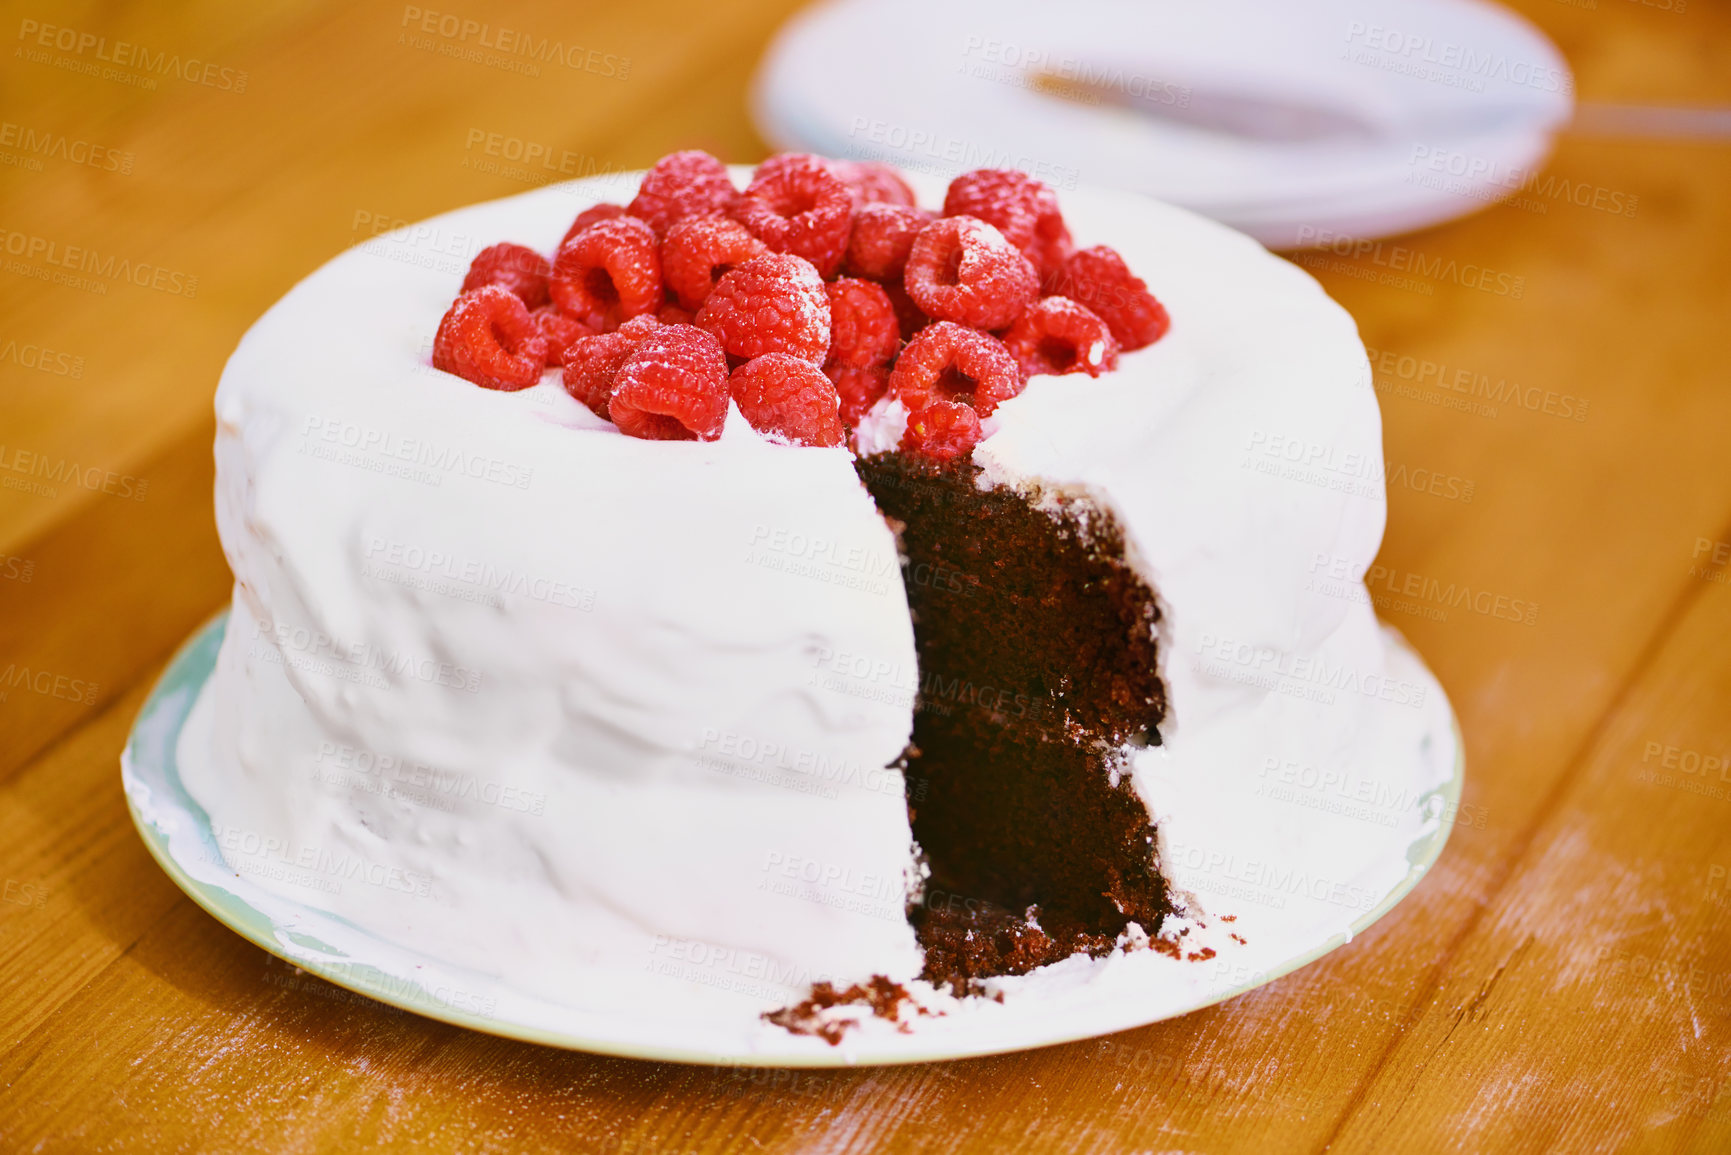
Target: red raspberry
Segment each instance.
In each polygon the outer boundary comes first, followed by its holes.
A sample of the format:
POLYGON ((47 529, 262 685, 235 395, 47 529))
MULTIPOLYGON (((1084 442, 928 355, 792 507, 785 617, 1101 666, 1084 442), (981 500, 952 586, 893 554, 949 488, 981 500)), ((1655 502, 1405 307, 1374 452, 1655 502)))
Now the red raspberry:
POLYGON ((664 303, 656 312, 655 317, 658 321, 664 324, 694 324, 695 313, 673 303, 664 303))
POLYGON ((1075 250, 1073 239, 1060 218, 1055 232, 1047 233, 1044 225, 1038 226, 1033 244, 1026 254, 1043 276, 1059 271, 1075 250))
POLYGON ((595 335, 597 331, 582 322, 559 313, 555 307, 548 305, 534 310, 532 315, 547 343, 547 365, 552 366, 562 366, 573 345, 583 338, 595 335))
POLYGON ((726 167, 713 156, 699 149, 670 153, 658 160, 644 176, 638 193, 627 210, 632 216, 650 223, 658 239, 677 221, 689 216, 724 213, 737 194, 726 167))
POLYGON ((971 452, 981 439, 982 432, 979 415, 974 409, 959 401, 935 400, 911 416, 899 447, 904 452, 917 454, 939 461, 947 461, 971 452))
POLYGON ((840 398, 840 416, 844 425, 850 429, 857 425, 863 416, 888 392, 890 371, 887 364, 861 368, 832 365, 823 370, 834 384, 840 398))
POLYGON ((1149 345, 1165 334, 1170 324, 1166 310, 1148 290, 1146 284, 1132 273, 1116 251, 1105 245, 1076 251, 1055 275, 1047 278, 1046 291, 1050 294, 1068 297, 1087 307, 1104 320, 1123 351, 1133 351, 1149 345))
POLYGON ((441 320, 433 345, 433 366, 490 389, 514 391, 532 386, 540 380, 547 353, 546 341, 521 298, 500 284, 487 284, 460 295, 441 320))
POLYGON ((663 302, 660 262, 654 235, 649 225, 633 217, 618 217, 591 225, 562 246, 554 263, 549 285, 552 299, 561 311, 601 331, 616 329, 624 320, 653 311, 663 302))
POLYGON ((810 361, 780 353, 768 353, 746 362, 733 371, 729 384, 732 398, 754 429, 799 445, 828 447, 842 445, 845 435, 839 412, 840 399, 835 384, 810 361))
POLYGON ((530 248, 512 243, 501 243, 482 250, 474 259, 462 284, 461 291, 465 293, 487 284, 499 284, 520 297, 528 308, 533 310, 547 303, 550 266, 545 258, 530 248))
POLYGON ((609 404, 618 370, 646 337, 655 332, 659 325, 654 319, 644 316, 627 321, 616 331, 580 339, 568 350, 562 379, 566 392, 604 419, 609 418, 609 404))
POLYGON ((711 334, 692 325, 665 325, 648 334, 624 362, 615 377, 608 413, 621 432, 640 438, 662 440, 714 440, 721 435, 728 410, 728 368, 721 346, 711 334))
POLYGON ((835 276, 848 244, 853 210, 853 194, 822 158, 806 154, 784 153, 769 158, 758 167, 750 184, 730 209, 730 214, 775 252, 796 254, 809 260, 824 278, 835 276))
POLYGON ((904 341, 911 339, 914 334, 931 323, 932 319, 922 311, 899 281, 883 282, 884 288, 891 301, 896 313, 901 335, 904 341))
POLYGON ((1089 309, 1066 297, 1049 295, 1030 306, 1001 339, 1026 376, 1085 372, 1093 378, 1117 366, 1118 344, 1105 322, 1089 309))
POLYGON ((664 280, 684 308, 696 311, 714 289, 716 280, 734 267, 770 250, 738 222, 722 216, 687 217, 669 228, 660 250, 664 280))
POLYGON ((852 274, 883 280, 900 280, 908 257, 916 236, 934 217, 922 209, 892 204, 868 203, 860 206, 855 210, 853 227, 846 255, 845 268, 852 274))
POLYGON ((1023 380, 1015 360, 995 336, 950 322, 938 321, 924 328, 904 347, 889 378, 890 387, 910 412, 917 412, 934 400, 961 401, 971 405, 981 417, 989 417, 998 405, 1022 392, 1023 380))
POLYGON ((1044 183, 1018 170, 981 169, 958 176, 949 185, 944 206, 944 216, 970 215, 993 225, 1043 273, 1056 270, 1074 249, 1053 190, 1044 183))
POLYGON ((934 221, 920 232, 910 252, 903 281, 914 302, 929 316, 983 329, 1000 329, 1013 322, 1038 295, 1039 277, 1033 265, 992 226, 971 216, 955 216, 934 221))
POLYGON ((900 345, 900 329, 892 301, 883 288, 869 281, 842 278, 825 285, 831 315, 831 338, 826 365, 861 368, 886 364, 893 360, 900 345))
POLYGON ((625 214, 624 207, 611 203, 599 203, 579 213, 562 239, 561 246, 593 224, 612 219, 625 214))
POLYGON ((858 206, 873 202, 913 207, 917 202, 913 190, 896 169, 881 162, 858 162, 834 159, 830 164, 831 169, 853 192, 858 206))
POLYGON ((718 337, 729 356, 746 360, 771 352, 789 353, 821 366, 830 345, 830 318, 828 298, 823 281, 808 260, 789 254, 769 253, 751 260, 724 275, 698 312, 695 323, 718 337))

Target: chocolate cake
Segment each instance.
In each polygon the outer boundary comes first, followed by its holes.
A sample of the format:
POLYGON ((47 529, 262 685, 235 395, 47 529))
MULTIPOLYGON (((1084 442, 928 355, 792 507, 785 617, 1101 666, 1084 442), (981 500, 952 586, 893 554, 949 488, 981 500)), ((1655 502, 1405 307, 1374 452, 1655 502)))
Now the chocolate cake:
POLYGON ((1214 988, 1197 962, 1228 943, 1275 943, 1305 904, 1307 943, 1339 934, 1405 875, 1401 853, 1428 820, 1416 806, 1368 841, 1359 818, 1295 802, 1274 778, 1288 766, 1337 768, 1368 780, 1441 784, 1453 763, 1447 703, 1416 659, 1380 629, 1358 582, 1381 540, 1380 423, 1354 324, 1303 272, 1215 224, 1135 196, 1050 188, 1025 173, 982 169, 948 181, 790 154, 748 170, 679 152, 627 188, 599 179, 482 204, 367 241, 309 276, 255 324, 227 364, 216 398, 217 525, 237 581, 224 641, 175 754, 187 791, 210 818, 218 883, 331 915, 352 958, 388 956, 408 983, 447 967, 451 989, 509 991, 500 1021, 559 1019, 592 1045, 669 1056, 812 1055, 838 1039, 872 1057, 903 1032, 1003 1049, 1041 1015, 1083 1031, 1119 1020, 1072 1014, 1094 992, 1149 1019, 1214 988), (465 275, 450 259, 454 238, 476 251, 465 275), (1328 893, 1273 891, 1275 876, 1328 893))
POLYGON ((905 757, 912 829, 931 872, 923 895, 909 913, 925 952, 924 978, 963 994, 991 975, 1018 974, 1076 953, 1106 954, 1132 922, 1154 935, 1171 904, 1157 861, 1154 826, 1122 770, 1123 748, 1158 743, 1166 702, 1156 663, 1157 601, 1146 583, 1124 563, 1125 538, 1112 516, 1084 496, 1028 495, 979 483, 979 468, 966 459, 943 464, 890 452, 859 460, 859 475, 897 534, 921 671, 912 739, 905 757))

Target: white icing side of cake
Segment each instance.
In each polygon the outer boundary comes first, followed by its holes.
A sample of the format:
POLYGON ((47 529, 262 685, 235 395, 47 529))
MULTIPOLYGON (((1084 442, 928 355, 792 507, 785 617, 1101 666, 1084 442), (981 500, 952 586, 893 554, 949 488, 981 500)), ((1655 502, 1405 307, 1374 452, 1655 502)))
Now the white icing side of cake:
MULTIPOLYGON (((430 338, 474 251, 503 239, 550 251, 581 206, 622 196, 619 183, 580 182, 461 210, 351 249, 306 279, 252 328, 229 363, 217 395, 218 525, 237 582, 230 630, 180 763, 236 871, 396 942, 573 1006, 703 1014, 709 1029, 761 1038, 759 1012, 796 998, 813 978, 911 977, 920 955, 900 910, 912 858, 900 773, 886 769, 907 742, 917 670, 892 536, 854 476, 847 452, 769 445, 735 414, 715 444, 641 442, 621 435, 566 396, 553 376, 522 394, 493 393, 429 368, 430 338)), ((1102 378, 1039 378, 995 415, 977 457, 996 481, 1084 487, 1119 518, 1165 609, 1166 742, 1137 756, 1133 779, 1161 826, 1164 869, 1209 914, 1233 913, 1252 953, 1290 925, 1310 937, 1340 932, 1399 879, 1385 854, 1439 821, 1418 800, 1379 796, 1378 781, 1448 778, 1448 707, 1431 679, 1378 628, 1360 580, 1380 541, 1385 512, 1377 405, 1353 322, 1307 275, 1226 228, 1141 198, 1082 191, 1059 194, 1078 244, 1113 244, 1170 309, 1172 333, 1102 378)), ((1080 970, 1068 963, 1000 984, 1011 992, 1122 980, 1118 961, 1080 970)), ((1142 950, 1120 960, 1195 986, 1233 979, 1142 950)), ((924 205, 941 204, 942 185, 915 179, 924 205)), ((1217 920, 1209 942, 1232 951, 1217 920)))
POLYGON ((259 847, 249 866, 357 923, 483 971, 507 970, 544 997, 565 998, 585 966, 632 976, 730 953, 778 981, 765 1006, 827 975, 915 974, 920 956, 903 914, 912 844, 898 759, 909 736, 916 657, 892 535, 857 481, 847 450, 792 449, 763 442, 738 416, 717 443, 655 443, 627 438, 570 399, 552 377, 524 394, 491 392, 429 367, 427 345, 467 261, 418 262, 421 250, 511 237, 551 250, 576 210, 568 193, 553 190, 440 218, 413 243, 375 242, 340 256, 298 286, 250 330, 227 367, 217 396, 218 526, 238 586, 215 682, 216 758, 190 761, 187 782, 234 854, 259 847), (839 694, 823 686, 857 671, 867 678, 839 694))

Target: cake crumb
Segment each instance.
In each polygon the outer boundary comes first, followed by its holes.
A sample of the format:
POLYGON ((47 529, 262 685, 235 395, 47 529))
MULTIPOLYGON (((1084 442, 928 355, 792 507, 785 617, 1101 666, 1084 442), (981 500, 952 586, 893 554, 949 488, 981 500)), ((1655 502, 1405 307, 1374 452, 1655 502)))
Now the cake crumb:
POLYGON ((868 1007, 872 1015, 894 1022, 902 1033, 910 1033, 911 1025, 900 1017, 903 1004, 911 1005, 917 1015, 930 1014, 903 985, 881 975, 874 975, 864 983, 839 990, 827 980, 813 983, 811 996, 799 1003, 762 1014, 765 1020, 797 1035, 816 1035, 833 1046, 840 1044, 847 1030, 860 1024, 859 1018, 828 1015, 824 1013, 841 1007, 858 1006, 868 1007))

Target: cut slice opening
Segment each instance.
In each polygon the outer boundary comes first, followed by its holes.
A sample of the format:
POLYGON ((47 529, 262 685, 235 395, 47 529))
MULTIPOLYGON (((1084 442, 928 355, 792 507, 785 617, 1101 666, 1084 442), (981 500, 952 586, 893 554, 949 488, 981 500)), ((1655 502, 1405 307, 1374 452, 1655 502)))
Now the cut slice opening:
POLYGON ((1157 670, 1155 593, 1125 561, 1125 536, 1110 512, 1083 496, 1035 495, 979 484, 979 468, 966 459, 940 465, 892 452, 857 461, 856 470, 899 538, 920 672, 912 741, 904 757, 912 831, 930 869, 923 897, 908 913, 926 957, 922 977, 961 994, 977 992, 984 977, 1024 973, 1081 951, 1098 956, 1110 952, 1133 922, 1153 937, 1172 905, 1157 859, 1154 824, 1125 771, 1129 750, 1157 742, 1167 700, 1157 670))

